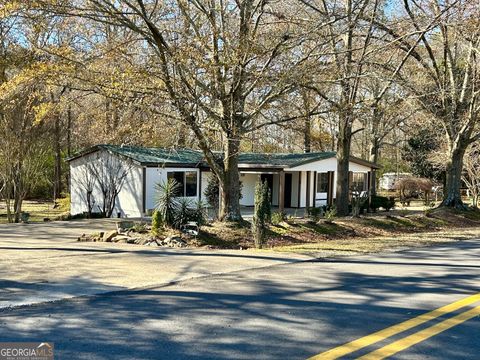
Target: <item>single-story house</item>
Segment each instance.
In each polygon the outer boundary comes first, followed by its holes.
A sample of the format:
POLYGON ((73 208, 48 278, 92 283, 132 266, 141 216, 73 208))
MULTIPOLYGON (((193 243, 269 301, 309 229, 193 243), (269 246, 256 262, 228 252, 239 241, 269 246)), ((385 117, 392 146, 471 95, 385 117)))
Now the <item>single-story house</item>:
MULTIPOLYGON (((127 170, 125 180, 116 200, 113 216, 130 217, 142 217, 155 207, 156 184, 166 182, 168 178, 174 178, 183 185, 183 196, 193 200, 204 200, 204 193, 212 173, 201 151, 186 149, 171 149, 108 145, 97 145, 79 153, 69 159, 71 176, 71 215, 87 212, 85 182, 92 182, 88 169, 100 169, 97 173, 108 173, 122 167, 127 170), (115 163, 114 170, 110 170, 104 167, 112 167, 115 163)), ((281 208, 302 208, 333 204, 335 198, 337 161, 335 152, 313 152, 309 153, 270 154, 262 153, 240 153, 239 158, 240 179, 242 183, 242 197, 240 201, 242 206, 254 206, 254 186, 258 180, 267 181, 271 189, 272 205, 281 208)), ((375 186, 375 171, 379 166, 362 159, 351 157, 349 166, 350 172, 350 182, 356 189, 367 190, 375 186)), ((99 211, 102 197, 98 184, 94 184, 90 193, 95 211, 99 211)))

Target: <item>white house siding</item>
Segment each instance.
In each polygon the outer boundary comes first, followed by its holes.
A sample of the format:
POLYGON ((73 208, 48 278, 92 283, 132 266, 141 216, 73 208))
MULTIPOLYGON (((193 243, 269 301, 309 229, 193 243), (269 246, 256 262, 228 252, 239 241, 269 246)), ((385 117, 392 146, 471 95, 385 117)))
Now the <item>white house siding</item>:
MULTIPOLYGON (((312 162, 289 169, 291 171, 301 171, 301 180, 300 207, 306 207, 306 193, 307 175, 307 171, 311 171, 310 189, 310 193, 313 199, 314 183, 317 181, 314 177, 314 170, 318 173, 333 171, 334 173, 333 196, 335 197, 336 192, 337 172, 337 159, 333 157, 326 159, 312 162)), ((370 167, 352 162, 349 165, 349 170, 355 173, 367 173, 371 171, 370 167)), ((327 201, 319 199, 325 199, 328 195, 325 193, 316 193, 316 202, 315 206, 325 205, 327 201)), ((292 200, 292 206, 298 202, 292 200)), ((294 181, 292 182, 298 186, 298 182, 294 181)))
MULTIPOLYGON (((306 202, 307 182, 307 172, 305 171, 301 171, 300 174, 301 183, 300 184, 300 206, 298 207, 306 207, 306 202)), ((313 189, 312 185, 312 181, 310 181, 310 194, 312 194, 313 189)), ((310 179, 314 179, 311 173, 310 178, 310 179)), ((297 185, 298 187, 298 182, 297 185)))
POLYGON ((121 217, 131 218, 143 216, 142 211, 142 205, 143 201, 142 194, 142 184, 143 174, 142 167, 135 165, 130 170, 129 174, 117 198, 114 211, 112 216, 116 217, 119 212, 121 217))
MULTIPOLYGON (((70 187, 71 193, 71 214, 74 215, 83 213, 87 211, 86 195, 81 185, 85 178, 87 170, 87 162, 98 166, 102 166, 101 158, 110 157, 115 161, 120 161, 125 163, 130 169, 123 186, 118 196, 112 216, 117 216, 118 212, 123 217, 137 217, 141 216, 142 202, 142 167, 133 164, 129 164, 123 159, 111 155, 105 151, 99 151, 70 161, 71 181, 70 187)), ((93 212, 100 212, 103 200, 98 184, 96 184, 92 192, 93 212)))
POLYGON ((162 167, 147 167, 145 170, 146 177, 145 186, 146 190, 145 197, 145 208, 147 212, 155 208, 157 192, 155 188, 157 184, 163 184, 167 182, 167 173, 170 172, 182 171, 185 172, 197 172, 197 196, 193 197, 186 197, 193 202, 194 202, 199 200, 200 182, 200 172, 198 168, 184 168, 162 167))
MULTIPOLYGON (((307 205, 306 201, 307 187, 307 171, 301 171, 300 173, 301 179, 300 190, 301 188, 300 195, 300 207, 306 207, 307 205)), ((310 181, 309 185, 310 189, 310 198, 313 199, 313 191, 314 187, 313 182, 314 175, 312 171, 310 174, 310 181)), ((312 206, 312 200, 310 200, 310 206, 312 206)), ((298 182, 296 185, 297 185, 298 188, 298 182)))
MULTIPOLYGON (((240 180, 242 183, 242 197, 240 200, 240 204, 243 206, 254 206, 254 196, 256 183, 261 173, 256 173, 240 172, 240 180)), ((202 171, 201 189, 202 199, 206 202, 205 195, 205 191, 208 185, 208 183, 213 175, 212 171, 202 171)))
MULTIPOLYGON (((166 182, 168 171, 195 171, 197 175, 197 196, 188 198, 194 201, 198 201, 200 193, 203 200, 204 193, 212 175, 210 171, 201 171, 197 168, 181 167, 177 168, 151 167, 143 168, 137 165, 128 165, 132 167, 117 200, 113 216, 117 216, 117 212, 123 217, 139 217, 143 215, 143 185, 145 181, 145 212, 155 207, 156 189, 155 184, 166 182), (142 179, 145 172, 145 180, 142 179)), ((336 194, 337 166, 337 158, 330 158, 287 169, 286 173, 292 173, 291 207, 306 207, 306 199, 307 171, 310 171, 310 198, 313 199, 316 179, 314 171, 318 173, 332 171, 334 172, 333 196, 336 194), (300 191, 298 185, 299 178, 301 178, 300 191)), ((100 164, 99 158, 105 156, 112 156, 107 152, 102 150, 70 161, 71 173, 71 214, 77 214, 87 212, 85 197, 79 184, 82 180, 87 163, 100 164)), ((240 178, 243 183, 241 205, 246 206, 253 206, 255 186, 260 174, 258 173, 241 172, 240 178)), ((279 173, 273 173, 272 205, 278 206, 279 180, 279 173)), ((98 212, 102 202, 102 197, 97 184, 93 192, 93 199, 95 203, 94 211, 98 212)), ((370 167, 350 162, 350 171, 364 173, 371 171, 370 167)), ((327 194, 318 192, 315 203, 316 206, 324 205, 327 194)), ((116 161, 126 161, 119 157, 113 156, 116 161)), ((312 199, 309 206, 313 206, 312 199)))
POLYGON ((255 187, 259 177, 259 173, 241 173, 240 178, 241 183, 242 181, 242 197, 240 200, 240 204, 243 206, 254 206, 254 201, 255 187))
POLYGON ((291 202, 291 206, 293 207, 297 207, 298 205, 298 197, 299 193, 298 188, 298 181, 300 174, 299 172, 288 172, 292 174, 292 185, 291 202))

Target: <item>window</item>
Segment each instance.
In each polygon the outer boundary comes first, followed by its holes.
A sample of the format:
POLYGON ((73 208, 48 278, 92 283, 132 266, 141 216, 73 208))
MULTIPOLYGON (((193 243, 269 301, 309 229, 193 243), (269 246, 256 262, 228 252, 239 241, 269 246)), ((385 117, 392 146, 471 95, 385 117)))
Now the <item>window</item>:
POLYGON ((366 182, 366 174, 364 173, 353 173, 352 176, 352 180, 351 189, 355 191, 361 191, 366 190, 366 186, 365 188, 366 182))
POLYGON ((167 179, 173 179, 180 184, 181 188, 179 196, 182 197, 197 197, 197 171, 175 171, 167 173, 167 179))
POLYGON ((185 196, 190 197, 198 196, 197 195, 197 172, 185 172, 185 196))
POLYGON ((317 181, 316 192, 319 193, 324 193, 328 192, 328 185, 329 181, 328 177, 328 173, 317 173, 317 181))

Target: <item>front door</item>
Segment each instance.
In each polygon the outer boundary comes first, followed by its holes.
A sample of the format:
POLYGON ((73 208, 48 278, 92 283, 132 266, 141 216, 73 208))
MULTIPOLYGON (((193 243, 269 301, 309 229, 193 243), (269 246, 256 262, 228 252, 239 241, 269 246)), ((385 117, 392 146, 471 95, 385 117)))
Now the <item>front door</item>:
POLYGON ((292 174, 290 173, 285 173, 284 200, 284 206, 285 208, 289 208, 291 207, 292 189, 292 174))

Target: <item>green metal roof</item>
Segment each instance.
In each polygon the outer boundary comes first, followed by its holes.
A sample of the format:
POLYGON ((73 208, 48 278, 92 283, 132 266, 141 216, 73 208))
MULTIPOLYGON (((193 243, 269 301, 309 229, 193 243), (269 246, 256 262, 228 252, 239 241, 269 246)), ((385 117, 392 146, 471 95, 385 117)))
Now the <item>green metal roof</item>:
POLYGON ((258 165, 280 167, 295 167, 309 162, 321 160, 333 157, 337 154, 334 152, 313 152, 311 153, 273 153, 269 154, 265 153, 241 153, 239 156, 239 164, 258 165))
MULTIPOLYGON (((142 165, 167 166, 208 166, 202 152, 198 150, 186 149, 176 149, 154 148, 135 146, 105 145, 97 145, 78 153, 69 159, 70 161, 90 153, 101 150, 105 150, 128 158, 142 165)), ((314 152, 310 153, 241 153, 239 156, 239 167, 249 167, 291 168, 315 161, 331 158, 336 156, 336 152, 314 152)), ((358 158, 351 157, 351 161, 376 168, 379 168, 374 164, 358 158)))
POLYGON ((157 165, 178 164, 182 164, 190 166, 196 166, 203 163, 204 158, 202 152, 194 150, 184 149, 148 148, 150 147, 131 146, 109 145, 102 144, 94 146, 79 153, 70 158, 69 161, 73 160, 84 155, 100 150, 105 150, 128 158, 143 165, 153 164, 157 165))

